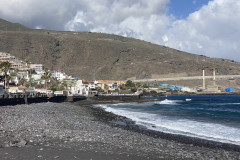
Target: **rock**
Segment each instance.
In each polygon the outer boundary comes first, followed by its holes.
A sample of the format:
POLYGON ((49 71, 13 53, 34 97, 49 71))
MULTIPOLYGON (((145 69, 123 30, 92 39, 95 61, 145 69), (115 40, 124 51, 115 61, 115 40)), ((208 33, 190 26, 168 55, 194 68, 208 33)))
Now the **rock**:
POLYGON ((11 140, 9 143, 9 146, 12 147, 16 147, 18 142, 16 141, 11 140))
POLYGON ((42 158, 42 155, 38 155, 38 158, 42 158))
POLYGON ((13 141, 12 139, 9 143, 9 146, 12 147, 22 147, 26 145, 28 143, 26 141, 22 139, 23 140, 17 141, 13 141))
POLYGON ((17 145, 19 147, 22 147, 26 145, 28 143, 26 141, 22 139, 21 141, 20 139, 20 143, 19 141, 17 145))
POLYGON ((3 146, 7 148, 11 146, 9 144, 5 144, 5 145, 3 146))

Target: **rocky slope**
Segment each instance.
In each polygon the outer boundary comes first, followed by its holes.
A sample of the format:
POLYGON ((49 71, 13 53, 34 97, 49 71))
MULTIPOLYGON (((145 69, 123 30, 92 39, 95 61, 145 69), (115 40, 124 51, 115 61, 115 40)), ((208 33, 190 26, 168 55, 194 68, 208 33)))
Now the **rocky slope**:
POLYGON ((0 27, 0 51, 10 53, 21 59, 30 61, 34 63, 43 63, 47 68, 57 70, 64 70, 67 74, 91 80, 98 79, 116 79, 123 80, 132 78, 135 79, 169 77, 201 75, 203 67, 208 75, 212 74, 212 68, 217 68, 217 74, 240 74, 240 63, 230 60, 211 58, 200 55, 196 55, 143 41, 109 34, 84 32, 63 32, 40 30, 36 30, 28 29, 18 24, 14 24, 0 19, 0 26, 9 26, 10 29, 6 31, 6 27, 0 27), (20 29, 21 27, 26 29, 20 29))

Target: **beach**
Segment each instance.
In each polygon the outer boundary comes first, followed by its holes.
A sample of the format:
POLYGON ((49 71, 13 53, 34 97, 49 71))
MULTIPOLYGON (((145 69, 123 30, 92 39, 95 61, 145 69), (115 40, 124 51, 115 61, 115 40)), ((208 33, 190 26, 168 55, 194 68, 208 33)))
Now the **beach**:
POLYGON ((0 107, 0 151, 1 159, 72 159, 123 159, 127 160, 134 159, 219 159, 240 159, 240 154, 239 150, 226 147, 217 147, 194 143, 185 142, 185 140, 179 140, 174 136, 160 136, 155 132, 149 132, 137 126, 131 121, 123 117, 117 116, 113 114, 105 112, 101 109, 92 108, 92 102, 86 101, 82 101, 78 104, 68 103, 42 103, 25 105, 7 106, 0 107))

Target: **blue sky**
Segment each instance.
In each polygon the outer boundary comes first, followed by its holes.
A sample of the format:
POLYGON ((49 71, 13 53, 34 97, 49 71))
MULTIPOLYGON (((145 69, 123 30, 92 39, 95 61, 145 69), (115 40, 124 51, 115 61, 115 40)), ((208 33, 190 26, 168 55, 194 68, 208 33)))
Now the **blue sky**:
POLYGON ((207 5, 210 0, 171 0, 169 7, 169 14, 175 15, 174 16, 178 19, 183 19, 187 17, 188 17, 189 14, 194 12, 200 9, 203 5, 207 5))

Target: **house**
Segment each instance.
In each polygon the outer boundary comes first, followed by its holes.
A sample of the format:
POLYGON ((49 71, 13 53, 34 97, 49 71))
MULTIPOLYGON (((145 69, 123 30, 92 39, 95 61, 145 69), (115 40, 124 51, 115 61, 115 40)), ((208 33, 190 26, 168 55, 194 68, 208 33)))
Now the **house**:
POLYGON ((41 74, 33 74, 32 73, 31 78, 35 80, 40 80, 42 76, 41 74))
POLYGON ((21 61, 16 61, 12 62, 9 63, 11 63, 11 67, 14 68, 20 69, 23 70, 25 66, 25 64, 21 61))
POLYGON ((221 91, 219 90, 217 85, 208 85, 206 90, 205 91, 207 92, 214 93, 218 93, 221 91))
POLYGON ((66 80, 67 86, 68 84, 69 92, 69 93, 73 95, 77 94, 84 95, 88 95, 89 93, 89 88, 84 85, 82 81, 83 80, 66 80))
POLYGON ((60 71, 53 71, 51 74, 52 77, 60 81, 64 81, 62 80, 67 79, 70 77, 64 72, 60 71))
POLYGON ((0 52, 0 63, 5 62, 13 62, 17 59, 16 58, 15 56, 11 56, 11 54, 3 52, 0 52))
POLYGON ((89 85, 88 83, 88 88, 91 89, 96 89, 96 85, 94 83, 90 83, 89 85))
POLYGON ((184 87, 180 89, 182 90, 180 91, 185 92, 193 93, 197 92, 197 89, 194 88, 184 87))

